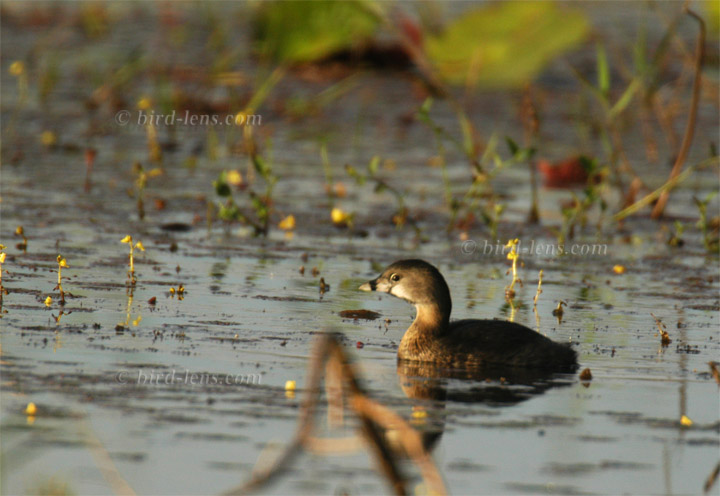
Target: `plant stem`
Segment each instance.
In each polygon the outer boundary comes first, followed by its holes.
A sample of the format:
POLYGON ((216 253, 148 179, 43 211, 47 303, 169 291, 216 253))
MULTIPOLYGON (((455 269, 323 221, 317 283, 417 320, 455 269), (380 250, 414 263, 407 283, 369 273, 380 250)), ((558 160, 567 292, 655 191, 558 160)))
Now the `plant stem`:
MULTIPOLYGON (((685 161, 694 136, 700 92, 701 74, 704 58, 706 31, 705 23, 698 15, 688 8, 686 3, 684 10, 687 14, 695 19, 699 24, 699 30, 696 48, 696 57, 695 72, 693 84, 691 105, 685 132, 679 153, 671 171, 670 180, 678 177, 685 161)), ((672 186, 669 186, 662 191, 658 200, 651 214, 652 218, 656 219, 662 216, 669 197, 669 193, 672 186)))

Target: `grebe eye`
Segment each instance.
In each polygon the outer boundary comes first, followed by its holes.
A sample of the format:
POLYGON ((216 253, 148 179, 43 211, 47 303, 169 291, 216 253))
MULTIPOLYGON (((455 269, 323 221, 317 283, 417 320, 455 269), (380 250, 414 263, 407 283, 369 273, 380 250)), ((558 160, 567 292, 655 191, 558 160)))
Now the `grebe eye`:
POLYGON ((400 280, 400 276, 397 274, 395 273, 390 276, 391 281, 396 282, 400 280))

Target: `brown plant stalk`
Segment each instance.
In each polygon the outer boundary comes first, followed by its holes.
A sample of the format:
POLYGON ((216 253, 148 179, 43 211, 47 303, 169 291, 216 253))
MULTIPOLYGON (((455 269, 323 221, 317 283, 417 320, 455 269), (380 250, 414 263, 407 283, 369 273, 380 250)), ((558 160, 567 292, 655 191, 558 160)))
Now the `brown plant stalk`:
MULTIPOLYGON (((684 8, 685 12, 699 23, 699 31, 696 46, 696 54, 694 80, 693 83, 691 104, 685 131, 680 149, 670 174, 670 180, 675 179, 680 173, 688 154, 694 135, 696 124, 701 84, 701 75, 704 59, 706 32, 705 24, 701 17, 688 8, 687 3, 684 8)), ((651 217, 656 219, 662 216, 670 194, 670 187, 661 193, 659 198, 652 211, 651 217)))

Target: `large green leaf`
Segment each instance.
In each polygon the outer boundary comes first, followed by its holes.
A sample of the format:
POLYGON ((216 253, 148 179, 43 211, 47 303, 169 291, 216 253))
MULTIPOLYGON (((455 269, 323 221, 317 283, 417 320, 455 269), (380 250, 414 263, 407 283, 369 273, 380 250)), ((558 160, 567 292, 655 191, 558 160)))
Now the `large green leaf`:
POLYGON ((717 0, 705 0, 700 3, 704 12, 701 11, 700 13, 707 23, 709 33, 713 35, 717 40, 717 36, 720 31, 720 2, 717 0))
POLYGON ((486 7, 469 12, 448 26, 444 32, 427 37, 424 46, 427 55, 441 76, 451 83, 462 84, 468 83, 492 87, 518 86, 532 80, 552 58, 582 41, 590 25, 582 12, 559 7, 552 1, 510 1, 492 3, 486 7))
POLYGON ((255 31, 256 50, 262 56, 280 62, 307 62, 321 59, 335 52, 368 40, 374 33, 379 24, 379 19, 372 11, 379 6, 366 0, 344 1, 321 0, 313 1, 302 0, 300 1, 277 1, 260 3, 254 25, 255 31))

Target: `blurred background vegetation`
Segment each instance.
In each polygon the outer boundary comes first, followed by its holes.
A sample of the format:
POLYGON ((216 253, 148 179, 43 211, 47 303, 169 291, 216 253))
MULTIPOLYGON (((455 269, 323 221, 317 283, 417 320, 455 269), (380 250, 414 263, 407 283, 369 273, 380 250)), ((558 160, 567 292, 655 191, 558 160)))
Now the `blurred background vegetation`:
MULTIPOLYGON (((382 221, 423 240, 423 231, 441 224, 461 237, 476 228, 496 237, 504 221, 535 223, 547 218, 559 242, 592 224, 598 229, 643 211, 661 218, 671 191, 696 171, 715 165, 718 100, 718 1, 619 4, 530 1, 473 3, 356 1, 323 1, 220 3, 144 3, 108 2, 44 3, 2 2, 3 83, 3 163, 20 164, 34 154, 33 147, 63 153, 85 152, 87 175, 109 155, 103 146, 125 144, 123 156, 114 155, 112 162, 123 162, 137 184, 130 196, 138 199, 138 218, 145 218, 143 197, 172 162, 191 169, 208 162, 222 165, 198 190, 211 190, 206 218, 245 226, 258 236, 275 229, 292 231, 303 226, 296 203, 288 199, 285 168, 293 162, 292 138, 315 144, 313 163, 324 187, 324 224, 358 233, 359 191, 370 186, 380 205, 393 205, 382 221), (172 113, 236 115, 237 126, 204 126, 195 129, 144 123, 121 129, 112 117, 122 110, 168 115, 172 113), (427 184, 415 190, 398 186, 419 157, 436 171, 442 221, 421 208, 427 184), (549 208, 539 193, 542 187, 569 191, 549 208), (520 181, 528 194, 514 197, 508 188, 520 181), (373 128, 391 130, 374 137, 366 131, 373 128), (145 151, 128 155, 137 145, 145 151), (244 165, 229 156, 247 159, 244 165), (246 125, 257 118, 261 126, 246 125)), ((704 192, 683 203, 695 211, 712 251, 717 251, 717 217, 699 213, 715 200, 704 192)), ((377 212, 365 208, 365 219, 377 218, 377 212)))

